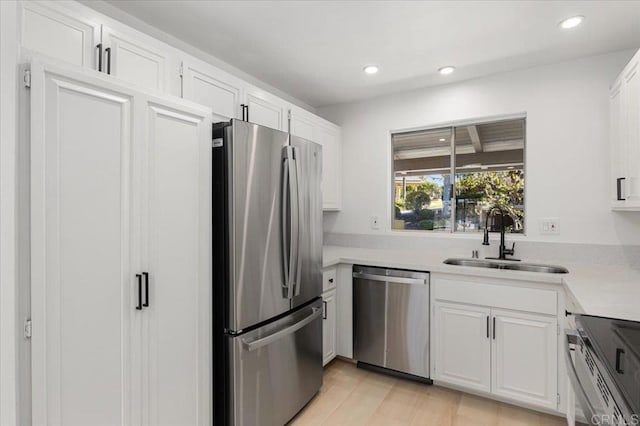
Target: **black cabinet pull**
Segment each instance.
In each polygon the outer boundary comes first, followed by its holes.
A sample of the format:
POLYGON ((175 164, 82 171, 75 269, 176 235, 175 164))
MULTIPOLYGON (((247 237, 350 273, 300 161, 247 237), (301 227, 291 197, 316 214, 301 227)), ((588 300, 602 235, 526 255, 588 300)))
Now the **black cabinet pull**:
POLYGON ((245 105, 246 111, 246 121, 248 122, 250 121, 249 116, 249 105, 245 105))
POLYGON ((148 307, 149 307, 149 273, 147 272, 143 272, 143 274, 145 278, 145 303, 141 306, 148 307))
POLYGON ((102 47, 103 49, 102 43, 100 43, 96 45, 96 47, 98 50, 98 71, 101 72, 102 72, 102 60, 103 52, 102 47))
POLYGON ((617 199, 618 201, 622 201, 626 200, 626 198, 622 198, 622 181, 626 179, 626 178, 621 177, 617 179, 616 180, 616 185, 617 199))
POLYGON ((323 301, 323 314, 322 318, 325 319, 327 319, 327 302, 325 301, 323 301))
POLYGON ((107 74, 111 75, 110 74, 111 56, 111 49, 110 47, 105 49, 105 53, 107 57, 107 65, 106 63, 107 69, 107 74))
POLYGON ((493 320, 493 340, 495 340, 496 336, 496 319, 494 315, 493 320))
POLYGON ((487 314, 486 321, 486 337, 489 338, 490 338, 490 319, 488 315, 487 314))
POLYGON ((332 279, 331 277, 328 281, 330 282, 328 283, 333 283, 334 281, 333 277, 332 279))
POLYGON ((625 353, 624 349, 618 348, 616 349, 616 353, 615 370, 620 374, 624 374, 624 369, 622 365, 622 358, 625 353))
POLYGON ((241 105, 242 113, 242 121, 247 121, 245 117, 245 104, 241 104, 240 107, 241 105))
POLYGON ((142 275, 140 274, 136 274, 138 289, 138 305, 136 306, 136 310, 142 310, 142 275))

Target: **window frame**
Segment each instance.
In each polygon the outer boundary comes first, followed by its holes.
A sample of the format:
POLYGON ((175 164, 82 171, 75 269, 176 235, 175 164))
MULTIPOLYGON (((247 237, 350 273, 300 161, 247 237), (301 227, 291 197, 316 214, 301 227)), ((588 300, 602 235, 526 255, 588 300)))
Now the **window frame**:
POLYGON ((455 199, 456 188, 455 147, 455 128, 501 121, 518 120, 524 120, 524 128, 523 171, 525 178, 523 193, 524 232, 508 234, 512 237, 526 237, 529 227, 529 218, 527 212, 527 189, 528 185, 527 162, 528 140, 527 124, 528 118, 526 112, 509 114, 479 117, 432 124, 431 125, 400 129, 393 129, 389 131, 389 180, 390 184, 387 203, 389 211, 388 229, 393 233, 417 235, 459 236, 476 237, 480 234, 456 231, 455 225, 457 202, 451 201, 451 230, 447 232, 436 232, 424 230, 394 229, 393 224, 395 216, 395 176, 393 134, 451 128, 452 132, 450 147, 451 151, 450 172, 452 176, 452 193, 455 199))

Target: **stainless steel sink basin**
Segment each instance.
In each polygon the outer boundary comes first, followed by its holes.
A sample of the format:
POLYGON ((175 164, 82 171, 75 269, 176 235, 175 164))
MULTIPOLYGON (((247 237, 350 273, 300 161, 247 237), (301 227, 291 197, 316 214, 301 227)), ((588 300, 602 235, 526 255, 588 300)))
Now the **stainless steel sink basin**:
POLYGON ((451 258, 445 260, 444 263, 446 264, 460 266, 478 267, 499 269, 501 265, 498 263, 485 260, 473 259, 467 259, 451 258))
POLYGON ((476 259, 449 258, 444 261, 445 264, 460 266, 488 268, 511 270, 524 271, 528 272, 551 273, 555 274, 562 273, 568 273, 569 271, 565 268, 561 266, 524 263, 510 263, 476 259))
POLYGON ((530 272, 553 273, 555 274, 560 273, 567 273, 569 272, 565 267, 552 265, 544 265, 536 264, 523 263, 519 264, 505 264, 501 265, 501 269, 514 270, 525 271, 530 272))

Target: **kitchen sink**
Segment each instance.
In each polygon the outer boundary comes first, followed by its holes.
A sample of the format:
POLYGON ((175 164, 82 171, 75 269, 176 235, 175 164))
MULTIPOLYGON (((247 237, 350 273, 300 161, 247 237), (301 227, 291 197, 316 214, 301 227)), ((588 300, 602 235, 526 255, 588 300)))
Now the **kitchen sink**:
POLYGON ((559 274, 569 273, 569 271, 565 268, 561 266, 526 263, 510 263, 476 259, 450 258, 444 261, 445 264, 460 266, 488 268, 532 272, 559 274))

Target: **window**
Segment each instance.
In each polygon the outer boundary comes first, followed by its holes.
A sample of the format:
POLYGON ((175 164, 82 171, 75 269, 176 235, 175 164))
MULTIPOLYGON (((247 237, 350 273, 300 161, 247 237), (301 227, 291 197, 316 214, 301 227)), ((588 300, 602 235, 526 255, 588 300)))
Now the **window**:
POLYGON ((481 232, 486 226, 495 231, 500 224, 499 216, 487 218, 490 208, 498 205, 505 213, 505 229, 511 233, 524 233, 525 175, 524 159, 525 139, 525 118, 476 123, 433 129, 396 133, 392 135, 394 196, 393 203, 394 218, 393 229, 439 232, 481 232))

